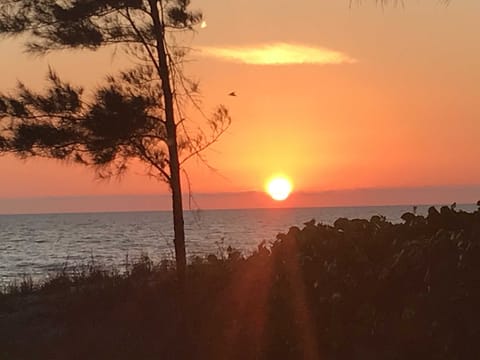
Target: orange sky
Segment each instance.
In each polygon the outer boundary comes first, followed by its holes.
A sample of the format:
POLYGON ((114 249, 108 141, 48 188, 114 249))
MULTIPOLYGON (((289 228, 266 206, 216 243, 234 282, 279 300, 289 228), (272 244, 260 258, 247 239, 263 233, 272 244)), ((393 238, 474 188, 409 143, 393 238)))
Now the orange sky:
MULTIPOLYGON (((217 169, 216 173, 193 161, 188 166, 193 191, 199 193, 262 191, 265 179, 281 171, 293 179, 296 191, 317 192, 364 188, 406 188, 430 186, 456 186, 480 184, 479 144, 480 124, 480 46, 477 39, 480 4, 477 0, 454 0, 447 8, 432 0, 406 1, 405 7, 381 9, 368 2, 349 8, 348 1, 304 1, 299 5, 286 0, 240 1, 192 0, 192 5, 203 10, 208 27, 199 30, 190 45, 197 48, 186 71, 200 81, 206 109, 221 102, 228 106, 234 120, 227 134, 207 154, 210 164, 217 169), (257 64, 270 59, 286 58, 287 64, 257 64), (226 96, 234 90, 238 97, 226 96)), ((0 200, 30 197, 167 193, 167 186, 142 176, 139 166, 121 181, 97 182, 88 170, 51 161, 21 161, 3 156, 0 160, 0 200)), ((53 65, 62 76, 86 85, 99 84, 104 74, 122 66, 123 61, 106 53, 56 53, 40 59, 29 58, 21 53, 19 41, 0 41, 1 92, 14 87, 17 78, 40 88, 48 64, 53 65)), ((472 192, 472 203, 480 195, 472 192)))

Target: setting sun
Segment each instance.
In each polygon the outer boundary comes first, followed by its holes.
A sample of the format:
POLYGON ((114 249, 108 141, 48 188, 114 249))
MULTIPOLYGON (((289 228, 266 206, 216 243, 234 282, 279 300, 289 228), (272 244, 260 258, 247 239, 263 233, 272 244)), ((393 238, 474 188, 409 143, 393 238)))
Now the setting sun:
POLYGON ((292 190, 292 184, 287 178, 283 177, 275 177, 268 181, 266 188, 267 193, 271 196, 274 200, 281 201, 285 200, 290 194, 292 190))

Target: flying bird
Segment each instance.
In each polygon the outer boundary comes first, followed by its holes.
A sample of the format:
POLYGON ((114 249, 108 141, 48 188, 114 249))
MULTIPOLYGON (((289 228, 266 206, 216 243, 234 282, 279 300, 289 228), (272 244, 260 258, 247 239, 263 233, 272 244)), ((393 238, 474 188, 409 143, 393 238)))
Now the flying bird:
POLYGON ((227 95, 234 97, 238 96, 237 95, 236 92, 232 91, 234 92, 231 92, 227 95))

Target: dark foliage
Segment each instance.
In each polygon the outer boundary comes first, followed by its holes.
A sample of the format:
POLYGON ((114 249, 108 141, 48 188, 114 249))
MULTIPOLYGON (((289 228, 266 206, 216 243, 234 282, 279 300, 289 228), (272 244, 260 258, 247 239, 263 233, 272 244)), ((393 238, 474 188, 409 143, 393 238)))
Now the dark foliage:
MULTIPOLYGON (((60 80, 51 69, 48 76, 48 86, 43 93, 35 93, 20 83, 14 96, 0 95, 0 126, 3 118, 3 129, 0 129, 0 151, 4 153, 10 152, 22 157, 36 156, 59 159, 93 166, 101 177, 119 175, 126 170, 130 159, 140 159, 146 166, 149 174, 169 182, 168 165, 168 145, 166 129, 159 102, 161 95, 152 67, 142 66, 120 73, 117 77, 110 76, 106 85, 97 89, 94 95, 93 101, 88 101, 82 90, 60 80)), ((184 158, 189 158, 221 135, 230 121, 226 108, 220 106, 212 116, 212 138, 202 137, 191 137, 179 143, 179 153, 185 152, 184 158)))
POLYGON ((8 359, 108 359, 386 359, 476 359, 480 354, 478 347, 480 314, 477 310, 480 298, 480 212, 468 213, 443 206, 439 211, 432 207, 426 217, 406 213, 402 224, 393 224, 378 215, 366 220, 338 219, 333 226, 307 222, 303 228, 293 227, 269 246, 262 243, 254 254, 246 258, 231 248, 224 255, 193 259, 189 268, 189 280, 184 294, 179 293, 171 263, 166 262, 156 267, 147 257, 129 267, 125 275, 93 268, 79 275, 62 274, 36 289, 26 283, 24 291, 0 297, 0 355, 8 359))
MULTIPOLYGON (((154 30, 151 26, 140 26, 134 29, 129 21, 137 16, 151 16, 149 2, 144 0, 71 0, 63 1, 41 0, 8 0, 0 3, 0 36, 12 36, 21 33, 30 33, 32 36, 27 48, 33 52, 45 52, 57 49, 70 48, 85 48, 94 49, 107 44, 113 44, 135 42, 141 43, 155 39, 154 30)), ((189 0, 166 0, 162 4, 165 15, 165 26, 180 29, 190 28, 201 20, 202 16, 199 12, 188 11, 189 0)))
POLYGON ((122 85, 117 84, 118 79, 111 77, 107 85, 96 90, 93 102, 89 103, 83 97, 83 91, 59 80, 52 70, 49 75, 49 85, 44 94, 34 93, 21 83, 15 96, 0 96, 0 118, 11 119, 10 123, 4 126, 4 137, 0 138, 0 145, 3 149, 25 157, 32 156, 40 156, 54 158, 96 166, 100 174, 113 175, 125 170, 128 162, 132 158, 139 158, 148 165, 162 171, 166 171, 166 140, 165 127, 162 119, 158 117, 158 104, 151 97, 157 91, 153 88, 149 89, 142 81, 150 70, 147 67, 120 74, 122 85), (133 79, 132 72, 139 76, 133 79))

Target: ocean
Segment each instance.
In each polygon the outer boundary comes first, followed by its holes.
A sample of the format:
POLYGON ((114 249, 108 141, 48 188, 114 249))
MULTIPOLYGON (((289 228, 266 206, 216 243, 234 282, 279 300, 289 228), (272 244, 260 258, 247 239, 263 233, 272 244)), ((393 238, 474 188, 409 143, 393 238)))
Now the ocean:
MULTIPOLYGON (((146 253, 155 261, 167 258, 173 258, 173 230, 171 213, 167 211, 150 212, 82 213, 22 215, 0 215, 0 284, 9 283, 26 275, 36 279, 45 277, 66 266, 80 266, 93 261, 106 266, 116 266, 121 270, 125 265, 127 257, 132 260, 146 253)), ((340 217, 369 219, 372 215, 383 215, 391 222, 399 222, 402 214, 413 209, 411 205, 399 206, 340 207, 320 208, 267 209, 215 210, 188 211, 185 213, 186 243, 188 256, 200 256, 212 253, 220 255, 229 246, 240 250, 247 254, 252 253, 262 241, 273 242, 279 232, 287 232, 290 226, 302 226, 304 222, 314 219, 318 222, 330 224, 340 217)), ((478 207, 473 205, 458 205, 458 209, 473 211, 478 207)), ((426 214, 429 204, 417 207, 417 214, 426 214)))

